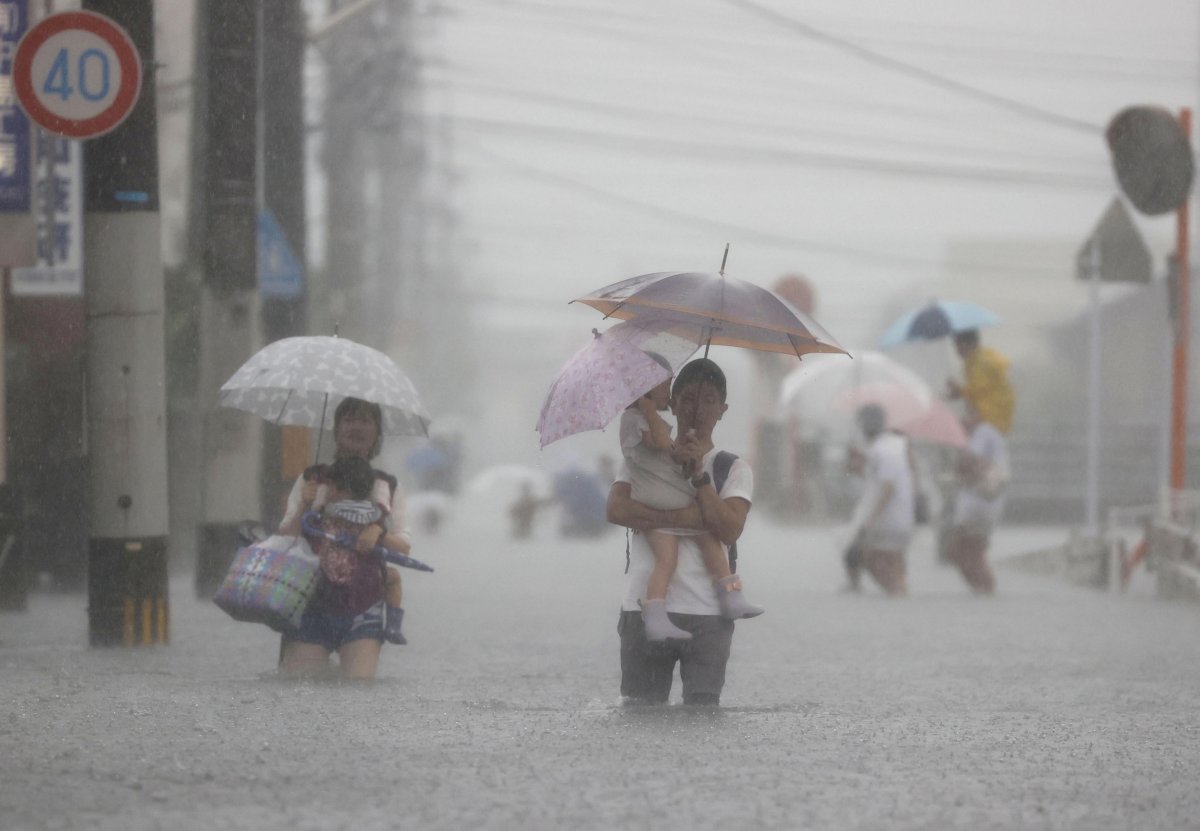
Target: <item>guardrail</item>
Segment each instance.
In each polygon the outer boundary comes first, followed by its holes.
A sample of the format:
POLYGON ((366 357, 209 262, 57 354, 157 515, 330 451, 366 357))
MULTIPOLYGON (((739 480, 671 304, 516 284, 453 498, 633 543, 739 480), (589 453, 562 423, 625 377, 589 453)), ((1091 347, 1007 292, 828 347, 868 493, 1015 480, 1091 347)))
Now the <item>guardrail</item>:
POLYGON ((1108 510, 1102 535, 1109 560, 1109 589, 1120 591, 1127 587, 1134 571, 1141 564, 1158 575, 1158 589, 1160 596, 1172 597, 1191 596, 1200 599, 1200 562, 1196 562, 1196 534, 1200 521, 1200 490, 1164 490, 1159 500, 1152 504, 1112 507, 1108 510))

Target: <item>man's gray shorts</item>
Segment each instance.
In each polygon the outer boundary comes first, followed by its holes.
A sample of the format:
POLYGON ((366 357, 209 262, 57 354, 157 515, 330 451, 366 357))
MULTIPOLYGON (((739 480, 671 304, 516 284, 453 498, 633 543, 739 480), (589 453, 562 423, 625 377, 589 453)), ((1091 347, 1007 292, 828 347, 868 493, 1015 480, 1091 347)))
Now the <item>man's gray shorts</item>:
POLYGON ((684 704, 718 705, 725 678, 726 665, 729 658, 734 627, 733 621, 716 615, 669 614, 670 621, 694 635, 691 641, 670 640, 652 643, 646 640, 644 623, 640 612, 621 611, 619 621, 621 672, 621 695, 630 703, 665 703, 669 700, 675 665, 679 662, 684 704))

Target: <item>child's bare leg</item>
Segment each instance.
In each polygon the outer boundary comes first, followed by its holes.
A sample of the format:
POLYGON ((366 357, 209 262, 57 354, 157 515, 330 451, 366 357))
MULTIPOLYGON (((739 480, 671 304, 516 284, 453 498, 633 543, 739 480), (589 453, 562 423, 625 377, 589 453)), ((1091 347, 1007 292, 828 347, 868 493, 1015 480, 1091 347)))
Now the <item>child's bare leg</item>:
POLYGON ((385 587, 386 605, 391 606, 398 607, 402 606, 402 599, 403 595, 401 574, 397 568, 388 565, 385 570, 385 587))
POLYGON ((398 569, 388 565, 385 569, 385 611, 386 615, 384 637, 390 643, 401 645, 406 644, 407 640, 401 631, 404 613, 402 606, 402 579, 398 569))
POLYGON ((714 581, 719 581, 731 575, 728 556, 724 547, 717 538, 710 534, 706 533, 694 537, 700 549, 705 566, 714 581))
POLYGON ((718 598, 723 616, 730 619, 738 619, 754 617, 764 613, 764 609, 748 602, 743 595, 740 577, 730 571, 728 557, 723 546, 717 538, 710 534, 702 534, 696 538, 705 565, 717 586, 718 598))
POLYGON ((642 603, 642 612, 647 639, 651 641, 662 641, 670 638, 684 640, 691 639, 691 634, 675 626, 669 619, 665 605, 665 598, 669 582, 675 571, 678 560, 678 538, 674 535, 653 531, 647 533, 647 540, 655 559, 655 563, 647 583, 646 596, 642 603))
POLYGON ((660 532, 652 531, 647 533, 648 542, 654 556, 655 564, 648 579, 645 596, 646 600, 658 600, 665 599, 668 585, 678 565, 678 536, 660 532))

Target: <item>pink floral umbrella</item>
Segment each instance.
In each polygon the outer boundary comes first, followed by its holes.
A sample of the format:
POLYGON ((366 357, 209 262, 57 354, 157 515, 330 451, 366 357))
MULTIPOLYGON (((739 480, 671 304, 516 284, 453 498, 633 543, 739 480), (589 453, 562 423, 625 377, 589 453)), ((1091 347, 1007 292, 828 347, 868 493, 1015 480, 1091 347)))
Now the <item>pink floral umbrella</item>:
POLYGON ((602 333, 594 330, 591 341, 566 362, 550 388, 536 428, 541 437, 541 447, 568 436, 591 430, 602 429, 633 402, 660 383, 668 379, 699 347, 703 337, 699 329, 657 320, 644 320, 621 322, 602 333), (668 366, 659 363, 651 354, 661 357, 668 366))

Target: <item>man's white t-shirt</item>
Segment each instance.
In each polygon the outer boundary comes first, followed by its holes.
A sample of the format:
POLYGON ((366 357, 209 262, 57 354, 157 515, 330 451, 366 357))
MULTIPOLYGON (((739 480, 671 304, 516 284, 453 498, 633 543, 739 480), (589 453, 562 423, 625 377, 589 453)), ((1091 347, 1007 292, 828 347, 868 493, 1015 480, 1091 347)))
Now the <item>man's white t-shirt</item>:
MULTIPOLYGON (((678 564, 667 590, 666 607, 669 612, 703 615, 720 615, 720 609, 713 581, 703 562, 699 548, 694 539, 685 536, 679 538, 678 549, 679 553, 678 564)), ((639 602, 645 595, 645 589, 655 561, 645 534, 634 532, 630 537, 629 588, 622 605, 622 611, 641 611, 639 602)), ((733 463, 719 495, 723 499, 739 497, 751 503, 754 485, 752 468, 739 457, 733 463)), ((703 469, 711 475, 717 452, 716 448, 703 458, 703 469)), ((631 484, 629 469, 626 463, 616 481, 631 484)))
MULTIPOLYGON (((971 528, 982 533, 989 533, 1002 515, 1005 500, 1003 493, 990 499, 974 487, 963 485, 959 490, 956 498, 954 514, 954 524, 971 528)), ((967 450, 974 456, 985 460, 990 465, 997 468, 1003 478, 1007 479, 1010 472, 1009 459, 1006 438, 989 422, 980 422, 971 433, 967 450)))
POLYGON ((864 544, 867 548, 886 551, 905 550, 914 530, 915 518, 913 478, 909 461, 907 440, 898 434, 886 432, 876 437, 867 450, 864 474, 866 485, 859 505, 873 506, 883 485, 890 482, 893 489, 892 496, 875 519, 864 527, 864 544))

